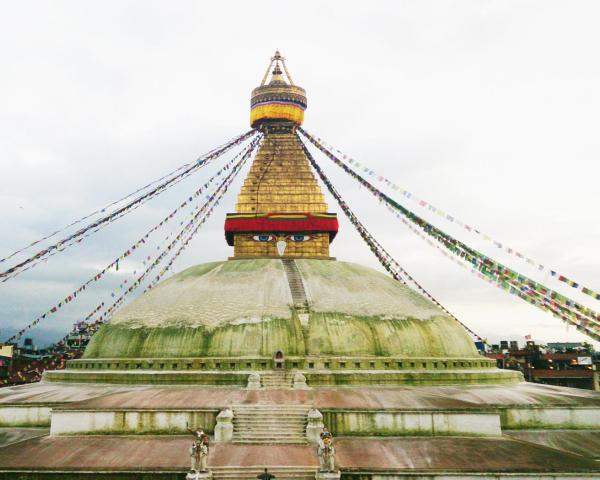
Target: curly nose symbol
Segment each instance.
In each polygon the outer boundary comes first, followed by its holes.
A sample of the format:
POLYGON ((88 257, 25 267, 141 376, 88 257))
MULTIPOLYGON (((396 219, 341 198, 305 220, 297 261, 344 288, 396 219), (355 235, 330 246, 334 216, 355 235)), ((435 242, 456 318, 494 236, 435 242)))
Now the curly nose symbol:
POLYGON ((287 242, 281 240, 276 243, 276 245, 279 256, 283 256, 284 253, 287 245, 287 242))

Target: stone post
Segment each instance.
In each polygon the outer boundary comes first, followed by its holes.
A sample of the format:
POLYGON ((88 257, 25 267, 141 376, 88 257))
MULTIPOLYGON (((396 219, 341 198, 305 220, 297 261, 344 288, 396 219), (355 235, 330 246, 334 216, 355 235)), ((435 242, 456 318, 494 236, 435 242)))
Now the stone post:
POLYGON ((215 442, 231 442, 233 435, 233 426, 232 421, 234 417, 233 411, 229 408, 224 408, 217 416, 217 423, 215 427, 215 442))
POLYGON ((248 377, 247 389, 251 389, 253 390, 260 389, 261 387, 261 382, 260 375, 255 373, 251 373, 248 377))
POLYGON ((308 421, 306 429, 306 437, 309 442, 314 444, 318 444, 320 436, 323 430, 324 425, 323 422, 323 415, 317 409, 313 409, 308 412, 308 421))
POLYGON ((298 372, 294 374, 293 381, 293 388, 296 389, 308 389, 308 388, 305 375, 300 372, 298 372))

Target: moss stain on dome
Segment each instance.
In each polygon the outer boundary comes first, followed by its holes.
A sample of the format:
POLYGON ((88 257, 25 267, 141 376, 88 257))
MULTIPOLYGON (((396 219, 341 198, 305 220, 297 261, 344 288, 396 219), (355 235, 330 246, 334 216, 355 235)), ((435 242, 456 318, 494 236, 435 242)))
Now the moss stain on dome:
POLYGON ((377 271, 351 263, 323 260, 296 260, 308 296, 309 308, 309 323, 303 327, 293 308, 290 289, 281 261, 276 259, 255 259, 210 263, 192 267, 176 275, 133 302, 116 315, 111 324, 105 325, 95 334, 85 352, 85 358, 239 357, 255 355, 270 356, 279 349, 287 355, 360 355, 422 357, 477 357, 477 351, 464 329, 430 302, 393 279, 377 271))

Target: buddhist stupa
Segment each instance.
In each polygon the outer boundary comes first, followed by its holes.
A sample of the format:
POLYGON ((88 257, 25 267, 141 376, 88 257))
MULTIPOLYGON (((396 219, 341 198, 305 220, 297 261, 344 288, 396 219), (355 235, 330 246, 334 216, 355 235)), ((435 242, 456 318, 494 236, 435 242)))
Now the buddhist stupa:
POLYGON ((399 365, 417 365, 426 372, 432 369, 448 372, 461 369, 464 382, 487 381, 487 377, 516 379, 516 373, 495 370, 495 363, 480 356, 466 330, 431 302, 385 274, 357 264, 338 261, 330 255, 330 245, 338 233, 337 216, 330 211, 295 131, 296 127, 302 124, 307 103, 305 90, 293 84, 283 58, 276 52, 261 85, 252 91, 250 125, 264 133, 262 143, 238 196, 235 213, 226 214, 225 237, 234 252, 228 260, 191 267, 168 280, 124 308, 93 337, 82 361, 72 364, 78 367, 98 363, 103 359, 144 359, 143 364, 156 357, 195 359, 221 357, 243 369, 247 358, 271 368, 276 354, 285 359, 281 367, 308 369, 315 378, 327 363, 327 379, 335 379, 340 367, 338 357, 345 357, 346 367, 359 364, 363 369, 375 363, 374 378, 399 365), (474 368, 475 374, 464 370, 465 365, 474 368))
POLYGON ((278 480, 523 479, 594 479, 600 474, 600 393, 524 382, 521 372, 497 369, 495 362, 480 355, 465 328, 430 301, 389 276, 372 269, 336 259, 331 246, 345 241, 335 214, 328 205, 296 131, 302 123, 307 105, 306 91, 292 82, 283 57, 276 51, 260 86, 252 91, 250 123, 263 137, 238 197, 234 212, 226 214, 223 241, 232 247, 229 259, 193 266, 164 281, 123 308, 93 336, 82 359, 69 361, 65 370, 45 372, 41 383, 0 389, 0 478, 25 480, 92 478, 184 480, 190 466, 190 427, 210 435, 209 472, 187 478, 223 480, 251 480, 268 467, 278 480), (332 433, 336 453, 333 471, 326 471, 317 458, 316 446, 325 427, 332 433))

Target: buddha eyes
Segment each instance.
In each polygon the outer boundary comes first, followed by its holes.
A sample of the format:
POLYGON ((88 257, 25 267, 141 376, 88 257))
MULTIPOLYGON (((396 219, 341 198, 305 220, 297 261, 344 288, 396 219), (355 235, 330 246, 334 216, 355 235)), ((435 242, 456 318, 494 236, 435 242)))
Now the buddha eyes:
MULTIPOLYGON (((263 235, 255 235, 251 237, 254 241, 261 242, 268 242, 276 240, 277 237, 275 235, 265 234, 263 235)), ((313 237, 310 235, 290 235, 284 238, 287 240, 294 242, 304 242, 309 240, 313 237)))
POLYGON ((307 235, 292 235, 288 237, 288 239, 294 242, 303 242, 307 241, 311 239, 311 236, 307 235))
POLYGON ((268 242, 274 239, 275 237, 272 235, 256 235, 252 237, 253 239, 254 240, 260 242, 268 242))

